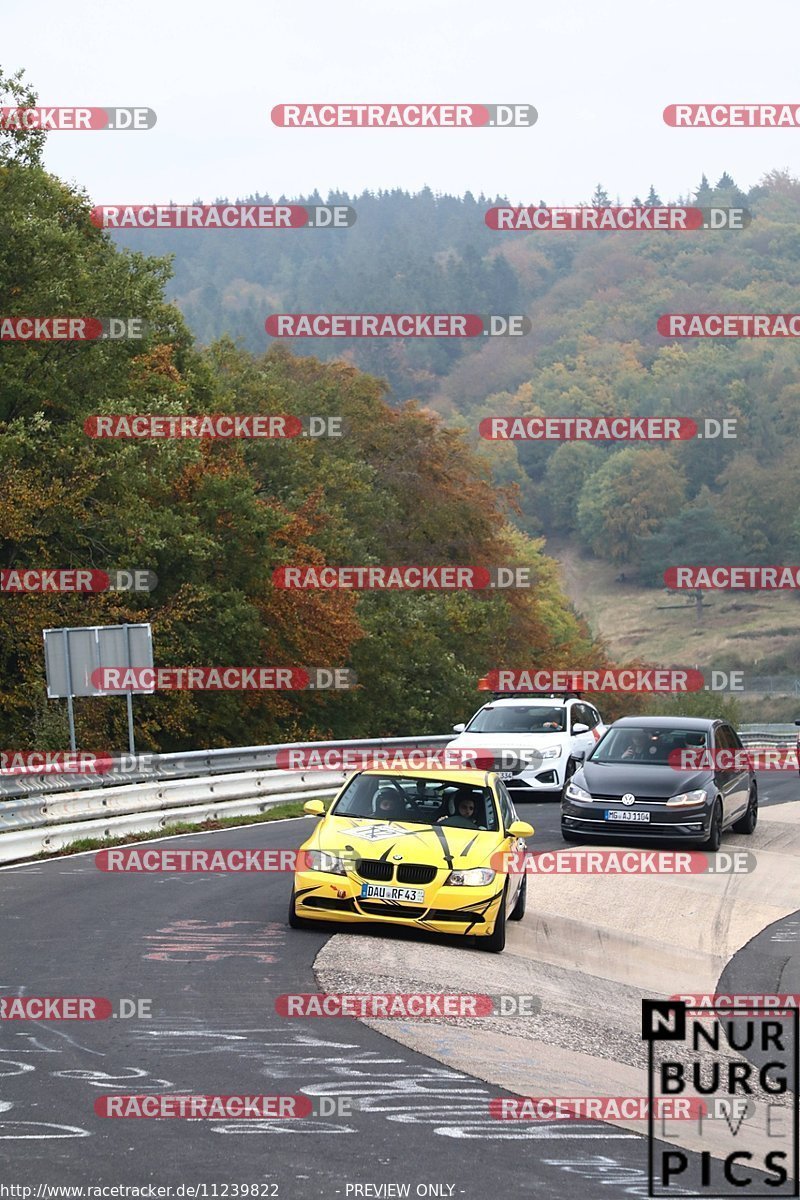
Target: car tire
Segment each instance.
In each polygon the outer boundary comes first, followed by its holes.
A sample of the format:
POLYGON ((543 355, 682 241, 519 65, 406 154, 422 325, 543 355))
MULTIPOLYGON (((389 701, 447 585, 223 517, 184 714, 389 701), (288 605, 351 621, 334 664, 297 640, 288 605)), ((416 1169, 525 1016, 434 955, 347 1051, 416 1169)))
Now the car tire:
POLYGON ((506 883, 503 891, 498 914, 492 935, 476 939, 483 950, 493 953, 499 953, 504 950, 506 938, 506 896, 508 884, 506 883))
POLYGON ((527 876, 523 876, 521 886, 513 910, 509 915, 508 919, 516 921, 522 920, 526 910, 527 876))
POLYGON ((721 841, 723 815, 721 802, 716 799, 712 815, 709 830, 709 835, 704 844, 704 848, 711 853, 715 853, 719 850, 721 841))
POLYGON ((757 787, 753 785, 750 792, 746 813, 732 827, 735 833, 746 835, 750 835, 754 832, 758 818, 758 806, 757 787))
POLYGON ((296 929, 307 928, 311 925, 310 921, 297 915, 295 903, 295 894, 293 888, 290 894, 288 913, 288 923, 291 928, 296 929))

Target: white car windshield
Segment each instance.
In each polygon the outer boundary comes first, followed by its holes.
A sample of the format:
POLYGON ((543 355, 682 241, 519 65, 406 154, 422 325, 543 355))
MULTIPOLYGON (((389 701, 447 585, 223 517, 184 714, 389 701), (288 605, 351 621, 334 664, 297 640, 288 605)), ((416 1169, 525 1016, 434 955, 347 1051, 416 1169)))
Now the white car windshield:
POLYGON ((545 733, 562 732, 566 731, 567 709, 563 706, 499 706, 487 705, 474 717, 466 727, 466 733, 533 733, 540 734, 545 733))

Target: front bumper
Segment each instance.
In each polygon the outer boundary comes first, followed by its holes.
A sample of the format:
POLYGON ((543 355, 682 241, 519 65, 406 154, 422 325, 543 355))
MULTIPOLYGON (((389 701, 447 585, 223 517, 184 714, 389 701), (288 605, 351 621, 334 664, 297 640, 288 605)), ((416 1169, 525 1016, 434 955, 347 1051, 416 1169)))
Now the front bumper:
POLYGON ((551 793, 562 790, 565 780, 565 774, 568 760, 563 757, 558 759, 544 760, 536 770, 523 771, 502 780, 514 799, 524 800, 526 795, 533 795, 537 793, 551 793))
POLYGON ((705 840, 708 836, 712 811, 711 803, 707 802, 694 808, 668 808, 664 803, 641 801, 637 802, 633 810, 616 800, 577 801, 564 798, 561 808, 563 830, 586 836, 618 840, 625 837, 652 840, 705 840), (604 815, 609 810, 622 812, 647 811, 650 815, 649 821, 608 820, 604 815))
POLYGON ((482 887, 446 886, 438 877, 446 878, 449 871, 440 871, 433 882, 421 888, 424 893, 424 900, 417 904, 403 902, 361 898, 362 883, 370 883, 354 874, 343 876, 317 871, 297 872, 294 878, 295 909, 298 916, 308 919, 346 923, 379 923, 421 928, 442 933, 476 936, 488 936, 493 932, 502 899, 505 876, 497 874, 491 884, 482 887))

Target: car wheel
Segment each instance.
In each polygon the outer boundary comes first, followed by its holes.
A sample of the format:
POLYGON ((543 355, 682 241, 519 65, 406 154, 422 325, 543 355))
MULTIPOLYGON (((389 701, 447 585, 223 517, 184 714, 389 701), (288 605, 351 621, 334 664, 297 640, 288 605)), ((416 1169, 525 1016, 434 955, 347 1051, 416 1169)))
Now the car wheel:
POLYGON ((753 785, 750 792, 746 813, 733 826, 733 831, 740 834, 749 835, 753 833, 757 823, 758 817, 758 806, 757 787, 753 785))
POLYGON ((527 876, 523 876, 523 878, 513 910, 509 915, 509 920, 518 921, 522 919, 525 913, 526 907, 527 876))
POLYGON ((717 852, 720 846, 722 833, 722 824, 723 816, 721 803, 718 799, 715 803, 710 823, 709 836, 704 844, 706 850, 713 853, 717 852))
POLYGON ((496 919, 493 933, 486 937, 481 937, 477 939, 482 949, 489 952, 496 953, 502 952, 505 946, 506 936, 506 894, 508 885, 506 882, 501 900, 498 915, 496 919))
POLYGON ((298 916, 296 912, 295 899, 295 894, 293 888, 290 894, 288 913, 288 923, 290 927, 295 929, 304 928, 308 928, 311 923, 308 919, 298 916))

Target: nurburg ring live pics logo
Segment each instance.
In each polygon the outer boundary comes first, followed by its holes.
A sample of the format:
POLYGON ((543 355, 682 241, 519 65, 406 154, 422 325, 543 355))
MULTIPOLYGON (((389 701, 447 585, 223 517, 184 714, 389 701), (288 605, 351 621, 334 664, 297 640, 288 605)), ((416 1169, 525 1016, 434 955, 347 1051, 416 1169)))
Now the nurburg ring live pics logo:
POLYGON ((652 1197, 800 1196, 800 1150, 798 1144, 798 1077, 798 1008, 774 1010, 759 1004, 738 1003, 727 1006, 688 1006, 684 1001, 643 999, 642 1037, 648 1044, 648 1195, 652 1197), (660 1142, 654 1137, 653 1103, 663 1097, 682 1096, 691 1100, 698 1095, 730 1112, 724 1133, 714 1139, 714 1149, 693 1153, 660 1142), (751 1109, 749 1119, 736 1110, 744 1104, 751 1109))

